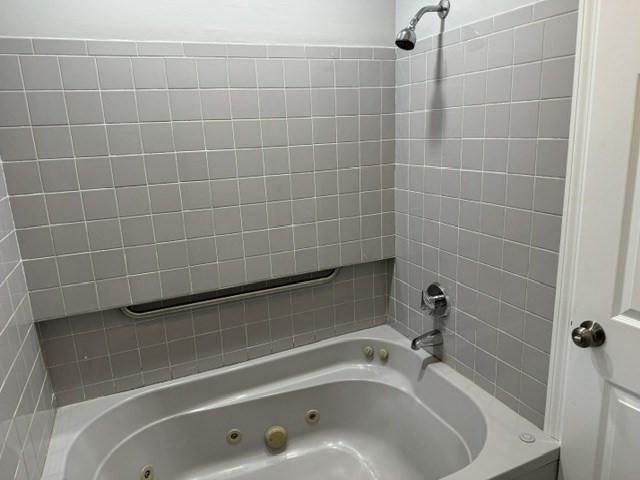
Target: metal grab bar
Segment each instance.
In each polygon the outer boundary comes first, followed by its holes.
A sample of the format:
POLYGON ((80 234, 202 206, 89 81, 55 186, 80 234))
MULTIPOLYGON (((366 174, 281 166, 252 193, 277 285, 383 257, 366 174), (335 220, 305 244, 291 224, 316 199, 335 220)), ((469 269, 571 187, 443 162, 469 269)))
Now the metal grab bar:
MULTIPOLYGON (((277 286, 258 288, 255 290, 235 293, 218 297, 192 301, 186 301, 177 305, 166 306, 162 306, 145 311, 139 312, 132 310, 132 306, 120 307, 121 312, 126 316, 132 319, 137 320, 144 319, 191 310, 201 309, 229 302, 244 300, 266 295, 323 285, 332 281, 339 272, 340 268, 335 268, 330 270, 328 275, 307 280, 293 281, 289 283, 277 286)), ((230 289, 250 287, 251 284, 240 287, 231 287, 230 289)))

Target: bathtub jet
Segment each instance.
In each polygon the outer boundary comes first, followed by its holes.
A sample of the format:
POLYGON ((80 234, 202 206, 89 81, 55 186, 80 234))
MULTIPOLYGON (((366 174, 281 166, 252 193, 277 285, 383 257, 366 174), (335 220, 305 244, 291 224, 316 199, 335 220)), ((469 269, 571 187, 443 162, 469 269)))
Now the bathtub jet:
POLYGON ((426 6, 421 8, 410 21, 409 25, 398 33, 395 43, 398 48, 405 50, 413 50, 416 43, 416 37, 415 30, 416 26, 424 14, 430 12, 436 12, 441 19, 445 19, 450 10, 450 0, 441 0, 438 5, 426 6))

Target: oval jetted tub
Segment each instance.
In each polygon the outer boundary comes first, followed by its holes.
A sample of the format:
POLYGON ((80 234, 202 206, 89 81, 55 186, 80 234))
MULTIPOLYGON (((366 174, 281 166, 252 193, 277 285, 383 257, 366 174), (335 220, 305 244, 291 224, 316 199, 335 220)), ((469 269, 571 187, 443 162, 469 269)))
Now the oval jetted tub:
POLYGON ((412 480, 555 479, 559 444, 445 364, 435 361, 426 351, 412 352, 407 339, 388 326, 380 326, 233 366, 60 408, 58 412, 43 476, 43 480, 116 480, 145 478, 159 480, 279 480, 288 479, 325 480, 412 480), (274 426, 286 429, 286 446, 272 451, 265 443, 265 431, 274 426), (374 348, 376 355, 370 360, 362 352, 367 345, 374 348), (389 351, 388 361, 380 360, 380 348, 389 351))

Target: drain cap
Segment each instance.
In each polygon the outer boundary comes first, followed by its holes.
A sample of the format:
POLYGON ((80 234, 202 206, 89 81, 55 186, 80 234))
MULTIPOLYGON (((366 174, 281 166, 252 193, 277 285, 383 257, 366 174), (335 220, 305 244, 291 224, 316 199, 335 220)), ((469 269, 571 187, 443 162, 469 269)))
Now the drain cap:
POLYGON ((272 450, 278 450, 282 449, 286 445, 288 437, 288 433, 285 427, 278 425, 267 428, 264 438, 267 447, 272 450))

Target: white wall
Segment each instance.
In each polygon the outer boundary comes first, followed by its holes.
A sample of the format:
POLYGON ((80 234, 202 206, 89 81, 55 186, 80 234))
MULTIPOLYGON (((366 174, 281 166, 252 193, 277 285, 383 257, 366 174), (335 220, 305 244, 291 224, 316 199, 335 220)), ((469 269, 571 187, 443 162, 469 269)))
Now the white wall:
POLYGON ((0 0, 0 36, 37 36, 112 39, 202 41, 325 44, 339 44, 393 46, 395 5, 393 0, 0 0))
MULTIPOLYGON (((444 23, 444 30, 449 30, 523 6, 534 3, 535 0, 451 0, 451 10, 444 23)), ((413 16, 422 6, 430 4, 437 4, 439 0, 396 0, 396 30, 404 28, 413 16)), ((423 38, 440 32, 442 26, 439 17, 435 14, 429 13, 422 18, 416 30, 417 38, 423 38)))

